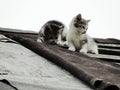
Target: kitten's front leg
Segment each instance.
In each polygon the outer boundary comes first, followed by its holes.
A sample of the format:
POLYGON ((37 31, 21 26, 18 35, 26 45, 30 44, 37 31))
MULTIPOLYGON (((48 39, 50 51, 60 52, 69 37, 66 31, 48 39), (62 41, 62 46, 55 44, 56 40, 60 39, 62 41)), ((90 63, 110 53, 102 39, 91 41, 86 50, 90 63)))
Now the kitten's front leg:
POLYGON ((63 46, 63 43, 61 34, 59 34, 57 40, 57 42, 56 43, 61 46, 63 46))
POLYGON ((57 43, 58 45, 63 46, 67 46, 67 45, 66 41, 63 41, 62 39, 62 35, 60 33, 58 36, 57 43))
POLYGON ((67 46, 66 42, 64 41, 57 41, 57 44, 61 46, 67 46))
POLYGON ((74 45, 72 44, 74 43, 69 43, 69 47, 68 50, 73 51, 77 50, 76 49, 74 45))
POLYGON ((88 52, 87 47, 88 47, 87 44, 88 43, 84 44, 83 45, 79 52, 85 54, 87 54, 87 50, 88 52))
POLYGON ((98 48, 96 44, 93 46, 92 45, 91 53, 96 54, 98 54, 98 48))
POLYGON ((58 45, 62 46, 62 38, 61 34, 59 34, 57 40, 57 42, 56 42, 58 45))

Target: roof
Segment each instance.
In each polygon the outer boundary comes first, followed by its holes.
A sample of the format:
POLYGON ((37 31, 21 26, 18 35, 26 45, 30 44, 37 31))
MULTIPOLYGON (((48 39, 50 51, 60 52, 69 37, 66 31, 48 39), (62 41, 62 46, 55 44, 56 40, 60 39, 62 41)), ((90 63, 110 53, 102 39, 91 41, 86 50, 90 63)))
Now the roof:
MULTIPOLYGON (((78 89, 87 90, 91 90, 91 88, 95 89, 104 90, 119 90, 120 86, 120 77, 119 79, 120 73, 120 46, 120 40, 114 39, 102 39, 94 38, 97 43, 99 47, 99 53, 101 54, 96 55, 90 54, 84 55, 80 53, 76 52, 73 52, 69 51, 65 48, 60 47, 56 45, 42 44, 36 42, 37 34, 38 33, 29 33, 29 31, 25 33, 22 33, 25 31, 19 32, 13 32, 5 30, 0 30, 0 33, 12 39, 6 41, 10 43, 8 43, 0 42, 6 44, 2 46, 4 46, 8 44, 13 44, 9 46, 13 47, 14 44, 18 46, 23 48, 23 46, 25 46, 24 50, 20 48, 14 48, 13 53, 5 55, 11 56, 13 55, 18 56, 16 60, 12 58, 12 62, 16 62, 12 68, 11 70, 13 70, 12 73, 16 68, 16 71, 19 67, 22 69, 19 69, 23 75, 17 72, 18 71, 14 72, 14 74, 18 74, 20 77, 5 75, 4 78, 5 79, 9 81, 13 80, 17 80, 18 83, 15 85, 17 88, 21 88, 20 83, 29 85, 25 87, 21 90, 25 90, 25 88, 30 87, 31 84, 34 85, 33 81, 34 82, 37 82, 37 83, 35 84, 39 84, 36 89, 35 88, 32 90, 36 90, 39 88, 41 88, 41 83, 38 83, 39 81, 35 79, 42 78, 37 74, 42 74, 37 72, 44 71, 44 67, 45 67, 49 70, 45 70, 47 77, 52 77, 52 80, 49 78, 51 82, 50 83, 48 79, 41 81, 39 82, 43 82, 42 85, 52 86, 54 82, 55 83, 60 83, 56 85, 54 85, 54 89, 57 90, 57 89, 64 90, 80 90, 78 89), (24 76, 31 73, 33 73, 38 75, 38 78, 33 78, 33 76, 31 81, 30 77, 26 77, 24 76), (46 63, 42 63, 43 67, 41 66, 41 62, 43 61, 43 59, 47 62, 51 63, 50 64, 50 65, 46 65, 46 63), (23 53, 20 58, 20 55, 18 55, 21 51, 23 53), (52 68, 50 68, 54 66, 60 69, 56 69, 52 68), (37 66, 42 67, 39 71, 37 66), (28 61, 23 58, 23 54, 27 60, 28 58, 28 61), (54 77, 57 81, 52 81, 53 79, 54 77), (26 50, 32 53, 24 52, 26 50), (20 64, 24 65, 22 68, 20 64), (76 78, 72 77, 73 74, 76 78), (19 52, 16 55, 15 52, 19 52), (48 83, 47 83, 43 81, 48 81, 48 83), (84 83, 80 82, 84 80, 84 83), (28 82, 33 82, 29 84, 28 83, 28 82), (53 70, 51 75, 51 70, 53 70), (36 61, 34 58, 36 58, 37 57, 36 61), (25 69, 24 73, 22 70, 24 70, 25 69), (33 68, 33 72, 31 71, 33 68), (70 72, 71 74, 67 73, 70 72), (18 85, 19 87, 16 86, 18 85)), ((8 63, 9 59, 8 57, 4 63, 8 63)), ((50 88, 46 90, 54 90, 49 87, 43 87, 46 88, 50 88)), ((5 48, 0 48, 4 50, 5 48)), ((8 50, 12 51, 13 50, 7 49, 8 50)), ((7 50, 4 54, 8 52, 7 50)), ((4 68, 9 67, 5 67, 4 65, 4 68)), ((3 41, 5 40, 4 38, 3 41)), ((40 89, 43 90, 45 89, 40 89)))
POLYGON ((79 90, 79 88, 83 89, 84 90, 93 90, 88 86, 87 86, 80 81, 74 77, 68 72, 62 69, 53 63, 52 63, 46 59, 40 56, 28 49, 24 47, 17 42, 13 40, 2 35, 0 35, 0 81, 0 90, 13 90, 17 88, 19 90, 47 90, 79 90), (8 84, 9 81, 10 84, 8 84), (13 85, 12 86, 12 87, 9 86, 13 85), (7 85, 6 84, 7 81, 7 85))

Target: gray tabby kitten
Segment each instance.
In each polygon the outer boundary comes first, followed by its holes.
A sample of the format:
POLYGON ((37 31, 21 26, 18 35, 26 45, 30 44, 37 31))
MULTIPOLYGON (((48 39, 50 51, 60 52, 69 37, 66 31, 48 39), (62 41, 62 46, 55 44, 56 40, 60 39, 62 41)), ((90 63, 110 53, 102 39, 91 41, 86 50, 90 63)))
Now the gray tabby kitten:
POLYGON ((79 14, 73 18, 70 24, 69 32, 67 34, 67 43, 69 47, 68 49, 72 51, 76 51, 74 50, 79 49, 81 53, 87 54, 85 53, 91 53, 98 54, 98 49, 97 45, 93 39, 89 36, 86 34, 86 32, 88 28, 88 24, 90 21, 91 20, 86 20, 82 18, 81 14, 79 14))
POLYGON ((57 44, 61 46, 64 46, 64 42, 66 39, 66 33, 67 29, 64 24, 59 21, 55 20, 51 20, 47 22, 42 26, 42 27, 39 32, 37 42, 43 43, 44 41, 44 43, 57 44))

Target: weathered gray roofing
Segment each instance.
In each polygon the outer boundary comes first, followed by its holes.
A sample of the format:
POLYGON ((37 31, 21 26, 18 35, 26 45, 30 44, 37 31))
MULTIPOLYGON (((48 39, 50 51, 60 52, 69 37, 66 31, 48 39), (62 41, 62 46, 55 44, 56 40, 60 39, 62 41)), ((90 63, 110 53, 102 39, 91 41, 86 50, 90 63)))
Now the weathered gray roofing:
MULTIPOLYGON (((38 44, 36 41, 37 33, 32 33, 34 34, 27 32, 26 33, 18 32, 20 33, 16 32, 5 31, 1 30, 0 33, 5 35, 15 40, 23 45, 28 48, 40 55, 57 64, 63 68, 67 70, 75 76, 81 80, 87 83, 95 89, 98 90, 120 90, 117 88, 120 88, 120 77, 119 79, 120 73, 120 55, 120 49, 119 44, 120 46, 120 40, 114 39, 95 39, 98 44, 99 48, 99 53, 101 54, 95 55, 91 54, 85 55, 80 54, 76 52, 70 52, 67 50, 63 48, 61 48, 55 45, 51 46, 52 45, 38 44), (95 58, 90 58, 93 57, 95 58)), ((89 87, 83 88, 80 87, 79 89, 82 90, 90 89, 89 87)), ((77 78, 76 80, 74 79, 73 81, 77 81, 77 78)), ((37 89, 32 89, 35 90, 37 89)), ((13 42, 12 40, 11 42, 13 42)), ((74 88, 73 90, 75 90, 74 88)))
MULTIPOLYGON (((1 81, 7 80, 15 87, 19 90, 81 90, 92 90, 90 87, 84 84, 76 78, 71 75, 70 73, 54 64, 42 57, 36 54, 35 53, 12 40, 2 35, 0 35, 0 79, 1 81)), ((0 90, 13 90, 15 89, 1 82, 0 83, 0 90)))

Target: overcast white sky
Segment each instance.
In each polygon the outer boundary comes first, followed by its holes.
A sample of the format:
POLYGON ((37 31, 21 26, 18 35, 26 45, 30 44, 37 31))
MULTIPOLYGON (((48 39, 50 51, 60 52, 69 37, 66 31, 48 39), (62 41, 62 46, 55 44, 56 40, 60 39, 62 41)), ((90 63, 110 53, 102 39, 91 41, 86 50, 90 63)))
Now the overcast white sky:
POLYGON ((89 24, 88 34, 93 37, 104 38, 116 38, 120 39, 120 0, 0 0, 0 27, 11 28, 27 30, 30 30, 38 32, 42 25, 49 20, 58 20, 64 23, 68 26, 72 18, 76 15, 80 13, 81 13, 84 18, 87 19, 91 19, 91 21, 89 24))

